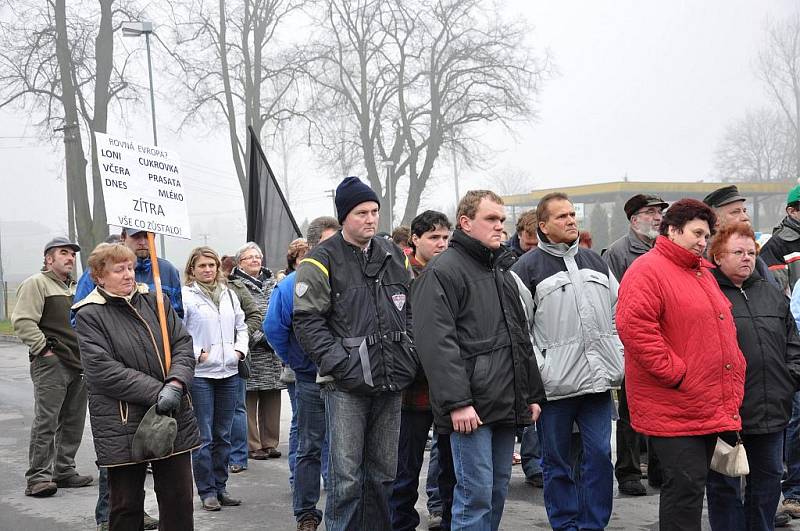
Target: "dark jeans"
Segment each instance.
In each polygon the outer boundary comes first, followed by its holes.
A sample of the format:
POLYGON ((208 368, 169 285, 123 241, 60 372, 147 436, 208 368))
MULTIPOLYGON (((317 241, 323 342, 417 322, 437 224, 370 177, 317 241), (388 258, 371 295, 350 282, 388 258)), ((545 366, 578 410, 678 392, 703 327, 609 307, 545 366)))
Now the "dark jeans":
MULTIPOLYGON (((778 433, 755 435, 743 434, 742 439, 747 455, 751 474, 747 475, 743 504, 741 493, 741 479, 723 475, 709 470, 706 489, 708 504, 709 521, 714 531, 765 531, 774 529, 774 517, 781 493, 781 478, 783 470, 783 431, 778 433)), ((724 438, 730 444, 735 444, 735 436, 724 438)))
POLYGON ((442 512, 442 502, 439 493, 439 487, 438 483, 439 479, 440 469, 439 460, 438 435, 434 430, 429 455, 429 461, 426 481, 427 509, 430 514, 442 512))
POLYGON ((323 450, 326 446, 326 427, 325 404, 320 393, 320 387, 317 383, 297 380, 295 384, 295 388, 298 444, 293 496, 293 509, 295 517, 298 521, 310 514, 320 523, 323 514, 316 507, 320 497, 320 472, 327 470, 322 461, 323 458, 327 460, 327 456, 323 450))
POLYGON ((609 391, 547 402, 543 407, 537 428, 541 431, 543 456, 544 496, 545 505, 551 526, 556 530, 600 530, 607 526, 611 515, 613 499, 613 470, 610 441, 611 433, 612 400, 609 391), (579 427, 582 452, 580 457, 573 454, 573 424, 579 427), (579 475, 573 472, 573 465, 578 462, 579 475))
POLYGON ((297 408, 296 399, 296 383, 287 383, 287 390, 290 400, 292 415, 290 424, 288 461, 289 469, 289 479, 290 489, 294 489, 298 444, 297 408))
MULTIPOLYGON (((193 530, 192 475, 192 466, 189 452, 185 452, 168 458, 152 461, 154 487, 159 507, 159 529, 174 531, 189 531, 193 530)), ((114 531, 139 531, 143 528, 144 506, 144 486, 147 464, 140 464, 112 467, 108 468, 108 483, 110 491, 110 529, 114 531)))
POLYGON ((228 477, 228 469, 231 446, 231 431, 239 386, 239 377, 234 375, 227 378, 218 379, 194 377, 191 391, 193 403, 201 438, 201 446, 192 452, 192 465, 198 493, 201 499, 218 495, 225 491, 228 477))
POLYGON ((75 456, 80 445, 84 429, 87 406, 87 393, 81 372, 65 365, 56 355, 43 357, 39 356, 34 357, 30 364, 30 373, 33 384, 34 395, 33 400, 34 416, 31 428, 29 451, 29 468, 25 474, 28 485, 41 482, 65 480, 77 474, 75 463, 75 456))
POLYGON ((785 430, 785 459, 787 471, 787 477, 782 484, 782 492, 785 499, 790 499, 800 501, 800 392, 794 394, 793 401, 792 416, 785 430))
POLYGON ((452 452, 449 435, 441 434, 436 434, 437 458, 439 470, 437 485, 442 515, 442 529, 449 531, 451 527, 453 501, 456 482, 455 471, 452 452))
POLYGON ((247 468, 248 464, 248 444, 247 440, 248 424, 246 405, 246 380, 234 375, 238 385, 235 409, 231 433, 231 442, 230 465, 238 465, 247 468))
POLYGON ((521 463, 525 477, 529 479, 542 474, 541 460, 542 454, 540 437, 539 433, 536 429, 535 425, 531 425, 526 427, 523 433, 522 440, 520 447, 521 463))
POLYGON ((660 494, 659 511, 659 531, 700 531, 703 501, 710 464, 718 434, 709 435, 674 437, 650 437, 651 444, 660 458, 663 478, 660 494))
POLYGON ((497 531, 501 520, 511 474, 515 437, 515 426, 497 426, 490 424, 481 426, 470 434, 452 432, 450 440, 456 479, 452 510, 452 528, 460 530, 497 531))
POLYGON ((387 392, 374 395, 361 395, 338 390, 333 383, 327 383, 322 390, 326 412, 326 422, 329 435, 330 451, 328 488, 325 515, 325 524, 328 531, 362 530, 387 531, 392 528, 388 501, 396 473, 401 403, 400 392, 387 392))
POLYGON ((401 415, 397 469, 396 478, 393 485, 390 500, 390 505, 393 531, 415 530, 421 521, 415 507, 418 497, 419 478, 423 463, 427 436, 433 421, 433 415, 431 411, 418 411, 402 410, 401 415))
POLYGON ((619 418, 616 423, 616 452, 615 475, 619 483, 627 481, 641 481, 642 477, 641 468, 641 457, 640 452, 641 436, 633 430, 631 425, 624 380, 618 392, 619 400, 618 410, 619 418))

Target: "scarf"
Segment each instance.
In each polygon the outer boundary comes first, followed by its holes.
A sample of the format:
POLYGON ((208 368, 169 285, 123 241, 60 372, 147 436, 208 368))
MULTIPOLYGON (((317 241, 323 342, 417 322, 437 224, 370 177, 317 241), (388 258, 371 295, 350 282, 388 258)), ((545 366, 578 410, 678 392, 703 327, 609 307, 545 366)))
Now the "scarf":
POLYGON ((212 300, 212 301, 219 309, 221 295, 223 291, 222 285, 219 282, 215 281, 212 283, 205 283, 195 279, 195 284, 201 291, 203 293, 212 300))

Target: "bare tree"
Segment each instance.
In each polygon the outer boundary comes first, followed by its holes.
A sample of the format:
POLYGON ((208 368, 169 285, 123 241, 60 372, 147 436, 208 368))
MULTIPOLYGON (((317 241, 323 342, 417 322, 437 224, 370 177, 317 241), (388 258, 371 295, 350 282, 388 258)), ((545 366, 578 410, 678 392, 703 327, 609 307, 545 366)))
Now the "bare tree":
POLYGON ((789 18, 768 24, 766 31, 766 42, 758 57, 757 69, 759 77, 765 84, 770 94, 783 113, 790 128, 793 151, 793 170, 795 176, 800 176, 800 12, 789 18))
POLYGON ((737 120, 727 127, 721 144, 716 154, 716 169, 722 178, 737 181, 764 181, 790 179, 795 169, 794 140, 790 125, 782 112, 769 109, 760 109, 753 111, 748 111, 743 118, 737 120))
MULTIPOLYGON (((40 132, 46 139, 55 140, 57 133, 63 132, 70 232, 76 227, 78 240, 83 248, 90 250, 107 236, 108 230, 94 132, 106 132, 110 106, 136 97, 135 88, 124 78, 128 55, 124 53, 115 61, 114 34, 122 17, 126 19, 137 14, 130 3, 101 0, 74 2, 68 8, 65 0, 48 0, 44 2, 29 0, 7 0, 2 7, 9 12, 0 23, 0 108, 14 104, 40 115, 40 132), (87 176, 87 156, 91 164, 91 206, 87 176)), ((88 253, 83 253, 81 257, 84 263, 88 253)))
MULTIPOLYGON (((341 148, 357 151, 369 183, 381 195, 384 206, 390 197, 398 197, 397 186, 402 177, 409 187, 400 223, 408 224, 417 212, 421 197, 443 147, 454 144, 462 161, 469 164, 481 158, 481 143, 477 135, 477 128, 493 122, 507 126, 514 120, 531 119, 534 114, 533 101, 549 68, 548 57, 537 58, 525 39, 530 29, 522 23, 505 21, 479 0, 326 0, 316 20, 317 39, 312 43, 308 57, 315 67, 306 71, 313 82, 317 123, 332 124, 345 119, 347 126, 340 137, 330 138, 322 128, 318 144, 327 151, 330 162, 338 162, 341 148), (392 162, 387 182, 383 161, 392 162)), ((390 216, 381 217, 382 230, 387 230, 390 216)))
POLYGON ((209 127, 221 123, 227 128, 230 148, 239 184, 245 201, 247 192, 247 169, 248 159, 247 126, 252 126, 259 139, 266 124, 272 124, 268 134, 273 135, 279 131, 281 123, 296 115, 300 93, 296 83, 298 66, 295 56, 281 45, 277 35, 283 22, 303 6, 305 0, 171 0, 168 4, 174 33, 169 47, 183 69, 178 79, 188 97, 181 106, 186 116, 183 123, 200 122, 209 127))

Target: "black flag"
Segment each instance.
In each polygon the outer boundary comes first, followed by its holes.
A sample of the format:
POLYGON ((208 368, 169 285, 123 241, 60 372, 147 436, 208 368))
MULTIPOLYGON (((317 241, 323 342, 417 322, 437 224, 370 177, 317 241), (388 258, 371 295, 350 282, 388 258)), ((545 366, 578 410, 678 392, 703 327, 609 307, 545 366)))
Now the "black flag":
POLYGON ((286 268, 286 256, 289 243, 302 235, 254 132, 252 127, 248 127, 250 143, 250 158, 248 170, 247 229, 247 240, 257 243, 264 252, 264 262, 274 273, 286 268))

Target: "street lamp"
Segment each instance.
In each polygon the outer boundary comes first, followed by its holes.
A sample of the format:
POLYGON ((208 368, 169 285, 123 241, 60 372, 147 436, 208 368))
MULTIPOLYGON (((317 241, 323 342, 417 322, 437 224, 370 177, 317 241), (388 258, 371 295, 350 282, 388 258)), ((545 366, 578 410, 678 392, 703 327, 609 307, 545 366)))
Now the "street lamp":
MULTIPOLYGON (((153 136, 153 145, 158 146, 155 106, 154 99, 153 77, 150 44, 150 36, 153 32, 153 23, 145 21, 130 21, 122 23, 122 31, 124 37, 138 38, 143 35, 145 36, 148 68, 150 96, 151 104, 151 116, 153 136)), ((159 235, 161 257, 166 258, 164 234, 159 235)))
POLYGON ((382 164, 386 169, 386 182, 389 207, 389 233, 391 233, 393 229, 393 214, 394 202, 391 181, 392 171, 394 164, 393 160, 384 160, 382 164))

